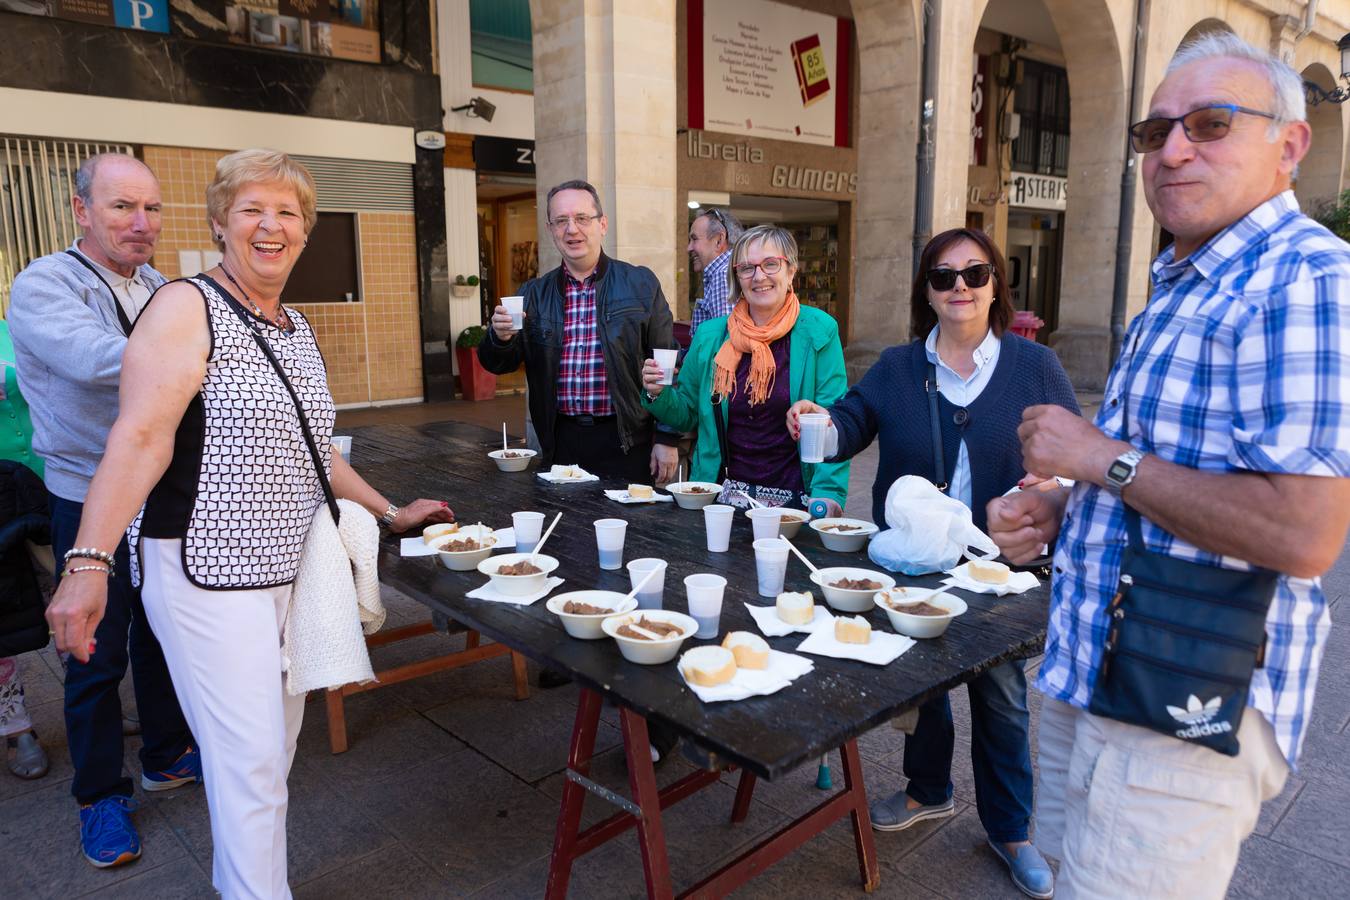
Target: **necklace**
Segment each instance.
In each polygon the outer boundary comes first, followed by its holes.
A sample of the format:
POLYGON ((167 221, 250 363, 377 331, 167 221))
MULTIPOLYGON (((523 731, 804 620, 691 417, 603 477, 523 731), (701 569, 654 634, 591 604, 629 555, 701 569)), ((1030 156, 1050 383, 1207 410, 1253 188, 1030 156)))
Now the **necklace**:
POLYGON ((292 328, 283 308, 279 302, 275 316, 267 316, 222 263, 219 264, 222 272, 231 283, 240 293, 256 317, 269 322, 289 333, 292 328))

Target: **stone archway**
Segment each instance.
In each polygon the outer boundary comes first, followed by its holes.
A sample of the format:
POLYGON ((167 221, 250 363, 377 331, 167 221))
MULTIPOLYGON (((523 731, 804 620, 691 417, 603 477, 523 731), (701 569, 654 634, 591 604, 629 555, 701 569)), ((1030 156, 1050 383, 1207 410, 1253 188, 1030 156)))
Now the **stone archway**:
MULTIPOLYGON (((1312 132, 1312 143, 1310 151, 1300 165, 1295 191, 1301 207, 1306 213, 1312 213, 1324 202, 1335 199, 1339 189, 1345 149, 1342 137, 1342 122, 1340 106, 1324 102, 1307 108, 1307 116, 1312 132)), ((1303 70, 1302 78, 1330 91, 1336 86, 1334 77, 1324 64, 1314 63, 1303 70)))
POLYGON ((1200 37, 1211 34, 1233 34, 1233 30, 1229 24, 1216 18, 1207 18, 1199 21, 1190 27, 1174 50, 1200 37))

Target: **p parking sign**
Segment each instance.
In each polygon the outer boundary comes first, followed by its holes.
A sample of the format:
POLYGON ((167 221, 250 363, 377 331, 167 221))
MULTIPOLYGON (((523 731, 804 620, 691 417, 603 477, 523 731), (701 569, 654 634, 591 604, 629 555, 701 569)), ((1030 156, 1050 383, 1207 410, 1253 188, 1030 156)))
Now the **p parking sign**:
POLYGON ((143 30, 169 34, 168 0, 113 0, 115 23, 118 27, 137 30, 143 30))

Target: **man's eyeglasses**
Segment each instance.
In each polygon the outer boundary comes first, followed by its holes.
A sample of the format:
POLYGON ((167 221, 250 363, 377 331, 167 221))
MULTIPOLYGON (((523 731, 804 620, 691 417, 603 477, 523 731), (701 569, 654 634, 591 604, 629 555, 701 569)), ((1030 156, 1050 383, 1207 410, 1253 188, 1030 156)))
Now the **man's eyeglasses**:
POLYGON ((949 291, 954 289, 957 276, 961 276, 966 286, 970 288, 979 288, 985 286, 989 281, 994 271, 994 265, 987 263, 970 266, 960 270, 948 268, 937 268, 928 270, 926 277, 928 284, 936 291, 949 291))
POLYGON ((788 265, 788 260, 780 256, 765 257, 759 264, 743 263, 732 267, 738 278, 742 280, 749 280, 754 277, 755 271, 758 267, 766 276, 776 275, 788 265))
POLYGON ((598 215, 581 214, 577 214, 572 216, 563 216, 553 219, 549 223, 550 227, 557 231, 566 231, 570 224, 575 224, 578 229, 584 230, 592 223, 602 217, 598 215))
POLYGON ((1180 122, 1188 139, 1195 144, 1223 139, 1230 131, 1234 114, 1240 113, 1275 120, 1275 114, 1230 104, 1224 104, 1198 108, 1178 117, 1156 117, 1144 120, 1133 125, 1129 129, 1132 147, 1137 153, 1150 153, 1161 149, 1166 143, 1176 123, 1180 122))

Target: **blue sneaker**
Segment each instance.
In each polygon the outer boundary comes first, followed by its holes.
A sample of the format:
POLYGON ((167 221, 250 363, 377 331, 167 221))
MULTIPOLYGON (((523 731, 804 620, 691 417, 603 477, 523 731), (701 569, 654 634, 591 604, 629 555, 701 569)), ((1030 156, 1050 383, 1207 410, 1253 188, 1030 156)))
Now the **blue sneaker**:
POLYGON ((93 866, 101 868, 119 866, 133 861, 141 856, 141 842, 129 814, 136 809, 136 802, 130 797, 112 796, 80 809, 81 835, 81 846, 85 857, 93 866))
POLYGON ((989 840, 989 845, 999 857, 1008 867, 1010 876, 1015 886, 1027 896, 1044 900, 1054 897, 1054 877, 1049 865, 1033 844, 1027 844, 1020 847, 1013 853, 1005 849, 1002 844, 989 840))
POLYGON ((171 790, 190 784, 202 781, 201 759, 198 749, 190 746, 170 768, 155 772, 142 772, 141 787, 148 792, 155 792, 171 790))
POLYGON ((947 818, 954 815, 954 801, 949 797, 943 804, 923 805, 911 810, 907 806, 908 795, 903 791, 899 791, 886 800, 880 800, 872 803, 869 809, 872 828, 880 832, 891 832, 904 830, 924 820, 947 818))

